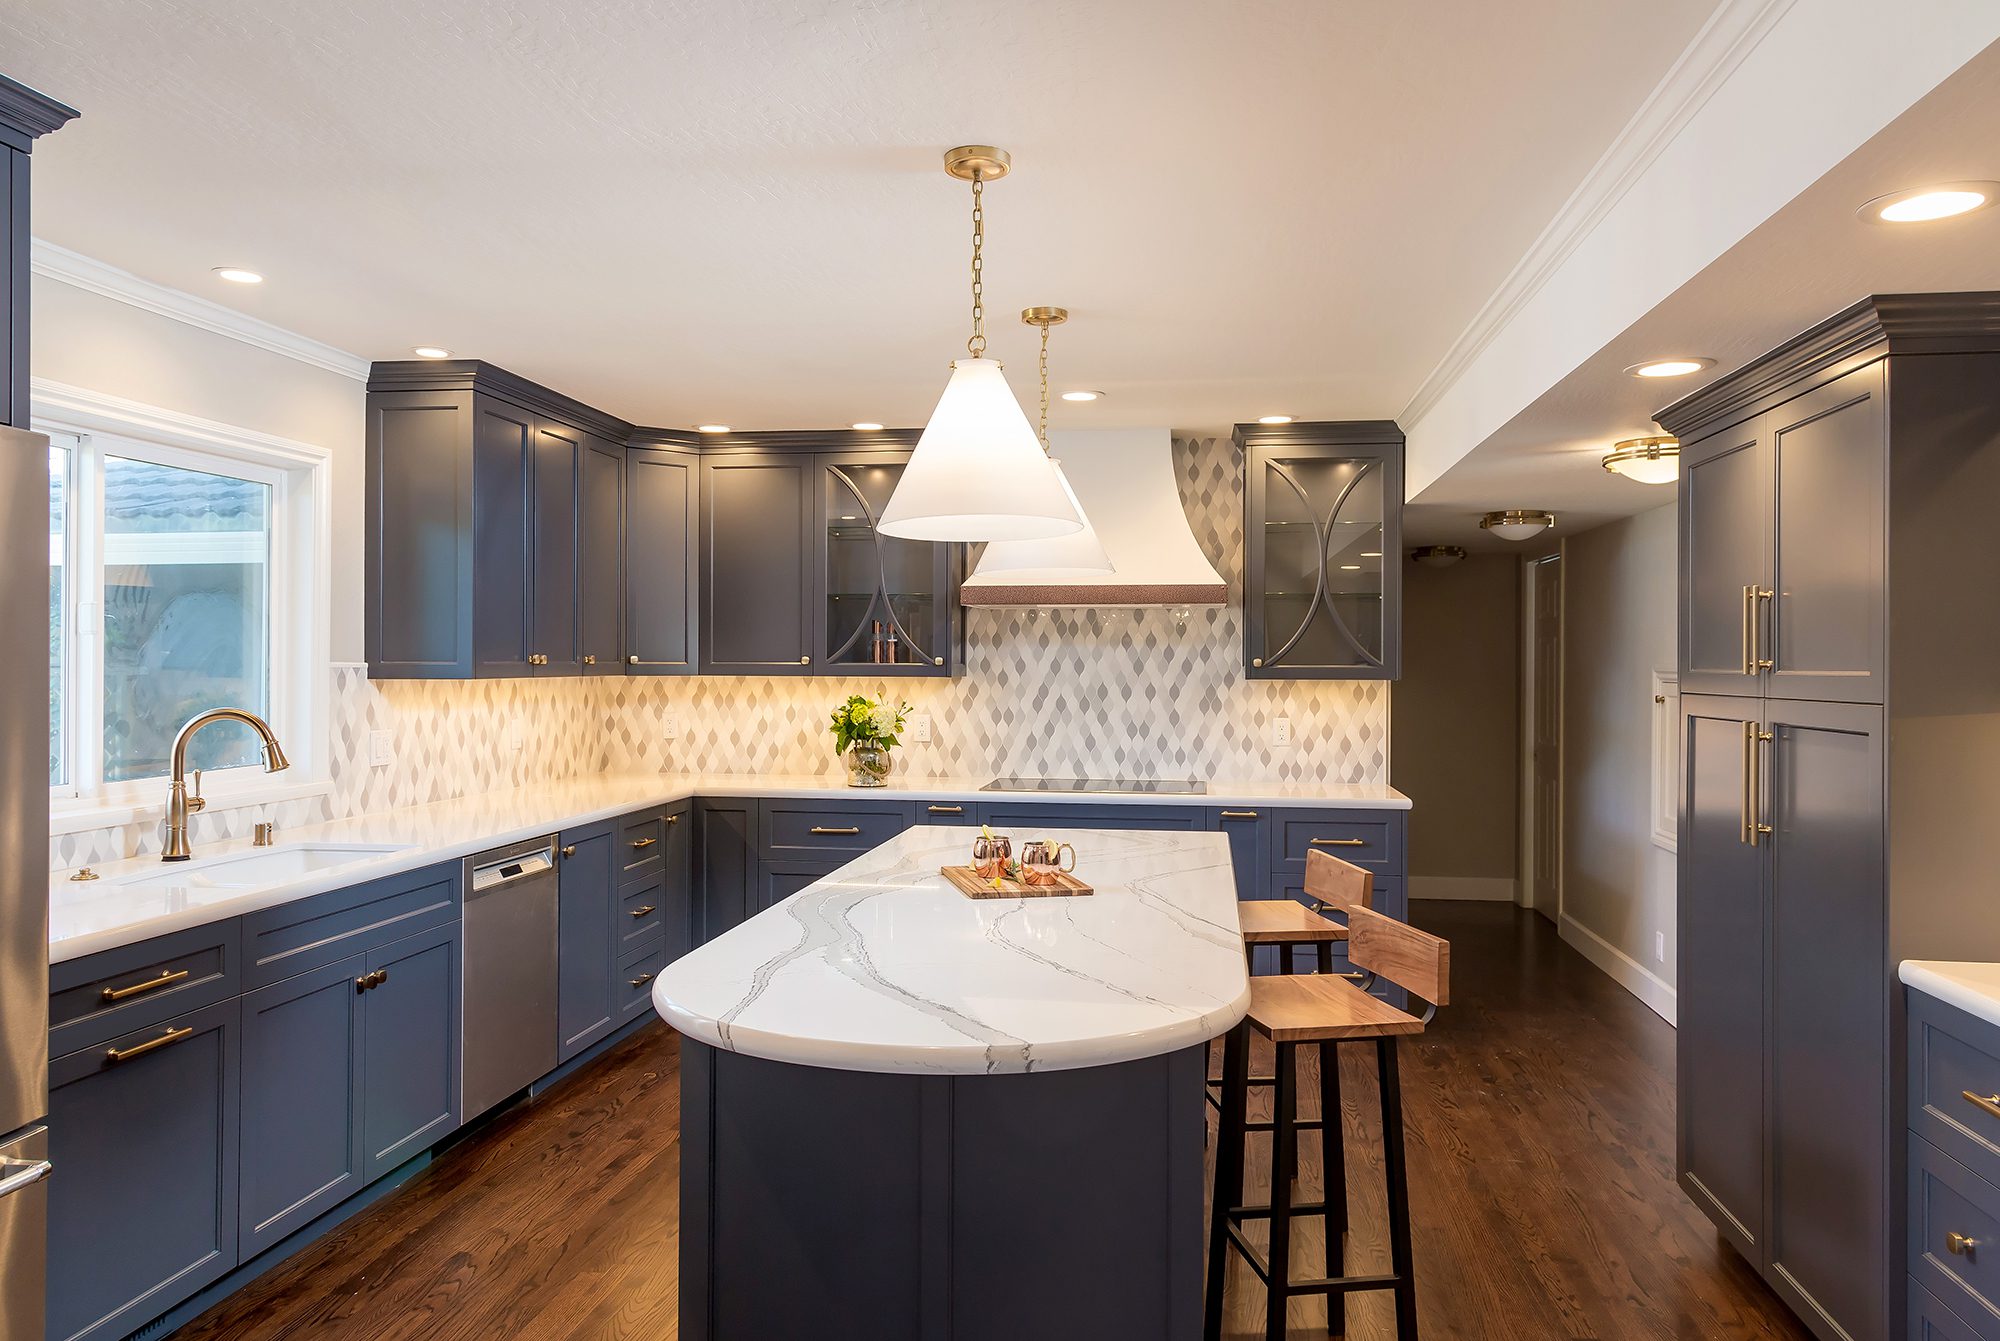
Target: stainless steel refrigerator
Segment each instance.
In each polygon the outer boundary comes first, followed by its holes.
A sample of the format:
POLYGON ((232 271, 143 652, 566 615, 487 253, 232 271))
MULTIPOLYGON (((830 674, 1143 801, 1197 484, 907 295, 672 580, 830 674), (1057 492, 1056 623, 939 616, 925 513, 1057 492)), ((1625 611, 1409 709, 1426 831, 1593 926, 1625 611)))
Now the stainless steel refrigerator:
POLYGON ((25 653, 45 637, 48 626, 48 439, 40 434, 0 426, 0 630, 18 653, 11 669, 0 674, 0 1338, 42 1338, 44 1327, 47 1195, 47 1058, 48 908, 48 759, 49 685, 42 657, 25 653))

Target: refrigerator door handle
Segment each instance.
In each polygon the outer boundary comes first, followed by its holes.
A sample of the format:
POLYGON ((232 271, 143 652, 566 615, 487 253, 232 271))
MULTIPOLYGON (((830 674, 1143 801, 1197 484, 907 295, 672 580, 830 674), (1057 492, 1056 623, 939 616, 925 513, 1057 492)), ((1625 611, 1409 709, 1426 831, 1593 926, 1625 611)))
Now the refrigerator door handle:
POLYGON ((9 1158, 0 1159, 0 1186, 0 1197, 4 1197, 48 1178, 53 1170, 52 1162, 45 1160, 24 1160, 9 1158))

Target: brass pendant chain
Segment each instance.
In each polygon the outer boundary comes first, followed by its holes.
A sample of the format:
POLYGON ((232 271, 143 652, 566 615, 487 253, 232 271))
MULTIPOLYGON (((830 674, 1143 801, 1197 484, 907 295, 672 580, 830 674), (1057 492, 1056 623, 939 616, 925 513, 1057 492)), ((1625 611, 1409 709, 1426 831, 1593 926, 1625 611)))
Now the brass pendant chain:
POLYGON ((975 172, 972 182, 973 199, 972 220, 973 249, 971 266, 972 332, 966 347, 973 359, 983 358, 987 342, 984 330, 982 257, 983 239, 983 179, 975 172))
POLYGON ((1050 400, 1049 392, 1048 357, 1050 326, 1044 323, 1041 327, 1041 340, 1039 366, 1040 388, 1040 417, 1039 436, 1046 455, 1051 455, 1048 434, 1048 420, 1050 400))

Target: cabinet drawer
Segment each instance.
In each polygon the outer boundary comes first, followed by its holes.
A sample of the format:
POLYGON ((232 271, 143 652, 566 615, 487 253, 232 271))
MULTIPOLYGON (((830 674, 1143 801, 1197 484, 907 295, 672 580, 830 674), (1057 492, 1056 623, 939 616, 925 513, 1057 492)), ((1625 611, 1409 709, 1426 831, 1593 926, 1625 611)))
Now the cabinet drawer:
POLYGON ((914 823, 920 825, 969 825, 975 823, 975 806, 973 802, 950 801, 920 801, 914 804, 914 823))
POLYGON ((647 1014, 651 1009, 651 990, 653 980, 665 962, 664 943, 656 939, 631 949, 620 959, 614 984, 614 993, 618 1002, 617 1024, 622 1026, 647 1014))
POLYGON ((1982 1335, 1923 1287, 1915 1278, 1911 1276, 1908 1280, 1908 1323, 1906 1341, 1982 1341, 1982 1335))
POLYGON ((1908 994, 1910 1039, 1909 1062, 1909 1120, 1912 1131, 1986 1180, 2000 1185, 2000 1093, 2000 1029, 1916 990, 1908 994))
POLYGON ((1384 810, 1378 811, 1275 811, 1271 829, 1273 848, 1270 866, 1273 875, 1304 872, 1308 852, 1322 849, 1349 862, 1378 871, 1402 874, 1402 812, 1384 810))
POLYGON ((2000 1341, 2000 1246, 2000 1190, 1921 1138, 1911 1137, 1908 1259, 1910 1274, 1960 1318, 1968 1320, 1985 1341, 2000 1341), (1953 1252, 1954 1243, 1971 1240, 1970 1248, 1953 1252))
POLYGON ((900 834, 910 821, 908 803, 843 803, 835 806, 767 801, 762 803, 761 831, 764 856, 786 856, 809 852, 864 852, 900 834))
POLYGON ((621 885, 653 879, 663 866, 667 842, 666 834, 668 818, 661 810, 651 810, 623 818, 618 825, 618 856, 621 885))
POLYGON ((256 988, 457 920, 460 915, 461 869, 457 862, 430 867, 303 899, 245 916, 243 932, 245 989, 256 988))
POLYGON ((666 903, 664 881, 657 879, 620 894, 620 915, 615 929, 621 954, 650 939, 659 939, 664 935, 666 903))
POLYGON ((50 1056, 59 1056, 239 994, 240 920, 232 918, 50 966, 50 1056))

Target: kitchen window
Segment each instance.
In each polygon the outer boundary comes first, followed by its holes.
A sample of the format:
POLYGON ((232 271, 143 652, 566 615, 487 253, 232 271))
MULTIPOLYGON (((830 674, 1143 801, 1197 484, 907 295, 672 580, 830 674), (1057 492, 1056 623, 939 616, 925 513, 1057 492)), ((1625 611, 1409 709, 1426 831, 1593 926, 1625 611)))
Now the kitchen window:
POLYGON ((125 432, 68 430, 53 423, 36 424, 49 435, 50 679, 49 777, 56 830, 119 820, 116 809, 138 817, 164 803, 173 739, 186 720, 212 706, 244 706, 270 722, 300 771, 267 780, 255 732, 234 723, 216 724, 191 742, 186 765, 204 771, 204 792, 219 805, 296 793, 315 777, 317 722, 323 718, 324 637, 319 564, 319 487, 324 466, 262 455, 239 441, 225 451, 125 432))

